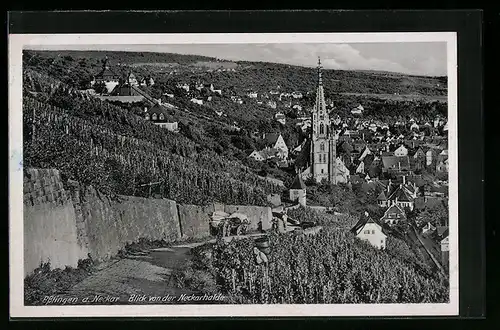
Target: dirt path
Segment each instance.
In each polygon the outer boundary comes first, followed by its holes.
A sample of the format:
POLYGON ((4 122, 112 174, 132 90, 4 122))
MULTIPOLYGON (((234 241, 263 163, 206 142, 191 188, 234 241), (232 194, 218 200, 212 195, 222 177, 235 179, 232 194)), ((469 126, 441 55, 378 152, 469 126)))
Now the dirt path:
MULTIPOLYGON (((124 257, 101 264, 98 270, 63 294, 64 297, 76 297, 80 303, 96 304, 96 295, 102 304, 122 304, 135 303, 140 304, 159 303, 155 300, 149 301, 149 297, 179 296, 183 294, 204 294, 177 287, 172 275, 175 270, 180 269, 187 264, 190 258, 189 252, 192 248, 209 243, 215 243, 215 238, 202 242, 179 244, 166 248, 160 248, 128 254, 124 257), (145 296, 147 300, 137 300, 135 299, 145 296)), ((256 236, 260 234, 252 234, 245 236, 224 238, 225 240, 240 239, 251 236, 256 236)))
MULTIPOLYGON (((205 243, 194 243, 165 248, 155 249, 127 255, 123 258, 109 262, 64 294, 70 297, 78 297, 80 301, 93 303, 90 301, 83 301, 84 297, 91 300, 98 296, 104 297, 103 303, 114 302, 106 298, 123 303, 138 303, 131 297, 148 296, 176 296, 195 293, 184 289, 177 288, 171 276, 174 271, 184 266, 189 260, 189 251, 194 247, 205 243)), ((141 305, 149 301, 140 301, 141 305)))

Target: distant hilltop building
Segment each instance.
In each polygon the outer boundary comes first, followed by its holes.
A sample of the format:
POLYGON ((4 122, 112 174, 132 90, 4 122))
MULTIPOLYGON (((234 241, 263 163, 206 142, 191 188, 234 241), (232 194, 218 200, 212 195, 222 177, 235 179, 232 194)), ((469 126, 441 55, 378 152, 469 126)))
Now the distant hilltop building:
POLYGON ((352 109, 351 112, 353 114, 357 114, 361 115, 363 113, 364 109, 362 106, 363 105, 358 105, 357 107, 352 109))

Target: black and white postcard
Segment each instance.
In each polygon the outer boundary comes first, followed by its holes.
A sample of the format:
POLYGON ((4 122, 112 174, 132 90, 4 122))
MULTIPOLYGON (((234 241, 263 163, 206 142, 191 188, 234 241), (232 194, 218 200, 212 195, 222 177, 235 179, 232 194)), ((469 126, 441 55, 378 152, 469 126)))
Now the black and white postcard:
POLYGON ((10 268, 10 295, 11 317, 116 316, 365 316, 458 315, 458 229, 457 62, 455 32, 425 33, 167 34, 15 34, 9 36, 10 268))

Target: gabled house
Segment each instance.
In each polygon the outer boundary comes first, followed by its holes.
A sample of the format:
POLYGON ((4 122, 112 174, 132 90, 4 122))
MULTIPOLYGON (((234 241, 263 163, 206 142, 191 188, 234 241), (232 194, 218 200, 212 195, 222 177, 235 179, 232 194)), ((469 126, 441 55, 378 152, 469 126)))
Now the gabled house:
POLYGON ((139 83, 135 75, 131 72, 128 74, 127 81, 130 85, 131 86, 135 86, 135 87, 139 86, 139 83))
POLYGON ((433 233, 436 229, 436 227, 429 222, 428 222, 420 229, 422 230, 422 234, 431 233, 433 233))
POLYGON ((387 236, 382 227, 378 222, 373 219, 365 212, 365 216, 361 218, 351 230, 352 233, 356 235, 356 237, 362 240, 369 242, 373 246, 378 249, 385 249, 386 245, 386 240, 387 236))
POLYGON ((437 163, 436 168, 436 172, 444 173, 448 173, 449 166, 448 159, 444 159, 446 160, 441 160, 441 161, 437 163))
POLYGON ((408 189, 405 185, 401 184, 388 196, 388 205, 399 205, 402 209, 406 207, 413 211, 415 202, 416 197, 416 190, 413 192, 408 189))
POLYGON ((380 194, 379 194, 377 198, 377 202, 380 207, 387 207, 388 205, 388 200, 386 194, 384 190, 382 190, 380 194))
POLYGON ((263 156, 262 157, 261 153, 255 150, 251 152, 248 156, 250 158, 252 158, 257 161, 261 161, 265 160, 263 156))
POLYGON ((280 151, 280 158, 285 159, 285 161, 288 157, 288 153, 289 151, 281 133, 269 133, 264 135, 265 146, 269 147, 274 148, 280 151))
POLYGON ((276 122, 277 120, 280 124, 285 125, 286 123, 286 118, 284 114, 282 113, 277 113, 275 116, 276 122))
POLYGON ((412 157, 415 159, 425 159, 426 155, 422 148, 423 147, 419 147, 415 152, 412 157))
POLYGON ((408 155, 408 150, 402 143, 394 152, 394 156, 399 157, 403 157, 408 155))
POLYGON ((165 107, 158 103, 150 108, 145 110, 144 117, 146 120, 150 121, 156 125, 160 127, 168 129, 170 131, 178 133, 179 129, 178 126, 178 122, 174 120, 174 118, 170 115, 165 107))
POLYGON ((358 106, 352 109, 351 108, 351 113, 353 114, 357 114, 361 115, 363 113, 364 109, 362 106, 363 105, 358 105, 358 106))
POLYGON ((397 225, 398 223, 402 221, 406 221, 406 215, 404 211, 399 205, 395 204, 393 204, 386 210, 384 214, 380 220, 383 223, 385 223, 391 226, 393 225, 397 225))

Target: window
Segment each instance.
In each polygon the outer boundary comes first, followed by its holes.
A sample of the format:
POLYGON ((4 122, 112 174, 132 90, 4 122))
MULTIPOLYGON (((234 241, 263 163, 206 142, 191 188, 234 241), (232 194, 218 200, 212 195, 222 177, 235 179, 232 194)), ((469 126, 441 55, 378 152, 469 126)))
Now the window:
POLYGON ((157 115, 155 114, 152 115, 152 120, 156 120, 157 119, 157 115))
POLYGON ((366 230, 365 229, 364 234, 369 234, 370 232, 370 230, 366 230))
POLYGON ((324 172, 324 169, 321 169, 321 174, 325 173, 324 172))
POLYGON ((376 231, 372 230, 372 234, 375 234, 375 232, 376 231))
POLYGON ((324 134, 324 125, 322 122, 320 125, 320 134, 324 134))
POLYGON ((149 114, 146 114, 145 117, 146 120, 150 120, 150 118, 149 114))
POLYGON ((322 120, 324 120, 324 116, 322 115, 320 115, 319 119, 322 120))
POLYGON ((159 117, 160 120, 164 120, 164 115, 162 114, 160 114, 159 117))
POLYGON ((321 143, 320 147, 320 151, 324 151, 325 150, 325 146, 324 143, 321 143))

